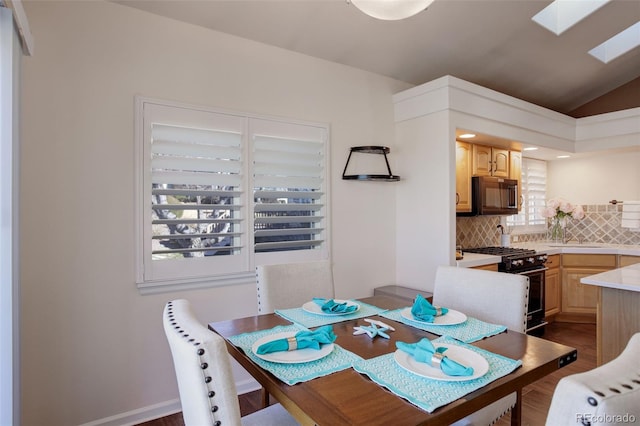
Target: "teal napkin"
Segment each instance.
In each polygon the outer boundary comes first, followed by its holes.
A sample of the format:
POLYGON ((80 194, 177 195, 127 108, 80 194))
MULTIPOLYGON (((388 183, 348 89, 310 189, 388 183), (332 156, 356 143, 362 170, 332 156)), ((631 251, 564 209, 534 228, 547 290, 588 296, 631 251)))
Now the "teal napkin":
MULTIPOLYGON (((318 350, 320 349, 320 344, 325 344, 332 343, 336 340, 336 336, 331 325, 325 325, 327 326, 320 327, 314 331, 301 331, 295 334, 296 349, 312 348, 318 350)), ((257 349, 257 354, 264 354, 282 351, 288 351, 290 346, 288 338, 283 338, 262 344, 257 349)))
POLYGON ((313 302, 320 306, 323 312, 330 313, 349 313, 354 311, 358 308, 355 304, 348 305, 347 302, 338 303, 333 299, 313 298, 313 302))
POLYGON ((448 308, 441 308, 441 314, 438 314, 437 309, 427 300, 421 295, 417 294, 416 298, 412 307, 411 312, 414 318, 420 321, 432 323, 435 319, 435 317, 440 315, 444 315, 448 312, 448 308))
MULTIPOLYGON (((431 365, 434 354, 439 354, 441 355, 448 349, 444 347, 435 348, 429 339, 424 338, 416 343, 408 343, 397 341, 396 346, 398 349, 409 354, 417 361, 431 365)), ((445 356, 443 356, 440 363, 440 369, 446 374, 452 376, 468 376, 473 375, 474 371, 472 367, 467 367, 445 356)))

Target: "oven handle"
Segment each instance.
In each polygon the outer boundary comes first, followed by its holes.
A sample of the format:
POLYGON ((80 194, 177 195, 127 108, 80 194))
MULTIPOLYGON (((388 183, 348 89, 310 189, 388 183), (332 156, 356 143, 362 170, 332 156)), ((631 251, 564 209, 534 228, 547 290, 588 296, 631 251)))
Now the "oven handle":
POLYGON ((543 268, 538 268, 531 270, 521 272, 517 272, 516 274, 521 275, 528 275, 534 273, 547 271, 550 268, 546 267, 541 267, 543 268))

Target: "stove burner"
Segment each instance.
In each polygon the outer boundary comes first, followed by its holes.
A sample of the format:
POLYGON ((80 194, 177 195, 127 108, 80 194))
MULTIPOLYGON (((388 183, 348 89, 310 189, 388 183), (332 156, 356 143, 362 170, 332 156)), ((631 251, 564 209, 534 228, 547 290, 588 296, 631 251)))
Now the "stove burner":
POLYGON ((519 273, 533 269, 544 268, 544 264, 547 259, 547 255, 537 255, 535 250, 506 247, 481 247, 479 248, 465 249, 466 252, 484 254, 488 255, 501 256, 501 262, 498 266, 498 270, 502 272, 519 273))
POLYGON ((469 252, 483 254, 499 256, 505 257, 520 256, 530 256, 536 254, 535 250, 527 249, 522 249, 507 247, 482 247, 478 248, 466 249, 463 251, 469 252))

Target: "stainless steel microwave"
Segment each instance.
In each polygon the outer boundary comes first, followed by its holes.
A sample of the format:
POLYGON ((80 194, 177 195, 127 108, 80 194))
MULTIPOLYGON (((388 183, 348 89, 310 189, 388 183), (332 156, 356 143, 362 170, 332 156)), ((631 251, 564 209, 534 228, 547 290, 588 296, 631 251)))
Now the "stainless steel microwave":
POLYGON ((519 196, 518 181, 514 179, 507 179, 495 177, 483 176, 474 176, 472 179, 472 209, 470 213, 461 213, 460 216, 491 215, 512 215, 518 213, 518 204, 519 196))

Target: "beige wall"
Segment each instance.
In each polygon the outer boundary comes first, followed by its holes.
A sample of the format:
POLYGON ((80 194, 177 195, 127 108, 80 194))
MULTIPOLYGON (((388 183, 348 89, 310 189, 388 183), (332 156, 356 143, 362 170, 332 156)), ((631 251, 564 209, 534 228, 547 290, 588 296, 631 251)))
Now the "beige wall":
POLYGON ((587 155, 577 156, 577 158, 561 159, 548 162, 548 179, 547 193, 548 197, 562 197, 574 203, 585 204, 606 204, 611 200, 640 200, 640 139, 637 148, 626 149, 621 152, 616 151, 591 153, 587 155))
POLYGON ((342 181, 340 177, 350 146, 375 144, 392 145, 392 170, 402 175, 393 162, 394 127, 391 95, 407 88, 406 84, 365 72, 166 19, 110 2, 24 2, 35 41, 35 55, 24 59, 22 95, 21 223, 22 425, 73 425, 112 417, 112 424, 119 424, 136 410, 176 400, 177 390, 168 349, 161 325, 161 311, 166 300, 182 296, 191 300, 201 320, 207 322, 255 314, 255 284, 146 296, 140 296, 134 283, 134 162, 133 158, 134 100, 135 94, 227 109, 331 123, 332 240, 336 292, 339 297, 370 296, 374 287, 394 283, 395 215, 393 183, 342 181))

